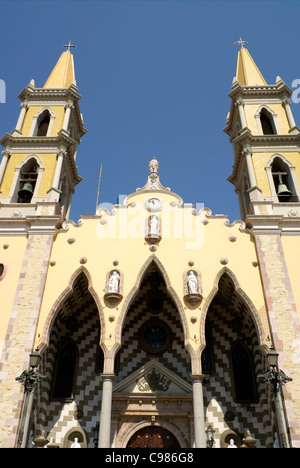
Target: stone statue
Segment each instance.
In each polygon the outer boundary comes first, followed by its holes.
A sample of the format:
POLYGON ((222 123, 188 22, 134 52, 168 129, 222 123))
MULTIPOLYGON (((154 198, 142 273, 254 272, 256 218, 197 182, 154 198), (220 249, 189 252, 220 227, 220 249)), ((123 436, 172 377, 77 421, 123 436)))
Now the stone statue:
POLYGON ((153 158, 149 163, 149 168, 150 172, 153 172, 157 173, 158 171, 159 166, 159 162, 157 161, 155 157, 153 157, 153 158))
POLYGON ((79 442, 78 443, 78 439, 76 436, 74 439, 74 442, 72 443, 70 448, 81 448, 81 446, 79 442))
POLYGON ((116 270, 111 273, 108 285, 108 293, 117 293, 119 292, 119 288, 120 276, 119 274, 116 270))
POLYGON ((234 440, 232 439, 230 439, 229 444, 227 448, 236 448, 238 447, 234 444, 234 440))
POLYGON ((158 234, 158 220, 157 216, 151 216, 150 219, 150 234, 158 234))
POLYGON ((194 272, 191 269, 188 274, 188 279, 187 283, 188 287, 188 293, 191 294, 197 294, 198 292, 198 281, 196 276, 194 272))

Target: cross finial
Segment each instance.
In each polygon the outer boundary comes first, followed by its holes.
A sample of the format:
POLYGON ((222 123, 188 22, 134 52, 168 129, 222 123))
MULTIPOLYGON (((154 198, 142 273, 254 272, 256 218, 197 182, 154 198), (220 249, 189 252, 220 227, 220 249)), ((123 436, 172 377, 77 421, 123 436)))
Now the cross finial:
POLYGON ((76 48, 74 47, 76 46, 71 44, 71 40, 70 40, 68 45, 64 45, 64 47, 68 49, 69 51, 70 49, 71 48, 76 48))
POLYGON ((241 38, 241 36, 239 40, 239 41, 233 43, 241 46, 241 47, 242 49, 244 45, 248 43, 247 41, 243 41, 241 38))

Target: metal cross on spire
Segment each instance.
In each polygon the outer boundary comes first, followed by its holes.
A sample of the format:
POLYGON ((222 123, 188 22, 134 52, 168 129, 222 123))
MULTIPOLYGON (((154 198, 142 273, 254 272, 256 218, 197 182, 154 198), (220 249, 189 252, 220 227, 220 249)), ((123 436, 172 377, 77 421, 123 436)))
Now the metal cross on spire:
POLYGON ((233 43, 241 46, 241 47, 242 49, 244 45, 248 43, 247 41, 243 41, 241 38, 241 36, 239 40, 239 41, 233 43))
POLYGON ((71 40, 70 40, 68 45, 64 45, 64 47, 68 49, 70 52, 70 48, 76 48, 74 47, 76 46, 71 44, 71 40))

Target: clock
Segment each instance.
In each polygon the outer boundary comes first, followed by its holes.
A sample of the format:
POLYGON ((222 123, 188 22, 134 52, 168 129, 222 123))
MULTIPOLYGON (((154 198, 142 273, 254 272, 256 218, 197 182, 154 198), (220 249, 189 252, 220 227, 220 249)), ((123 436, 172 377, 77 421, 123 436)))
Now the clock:
POLYGON ((148 211, 155 212, 160 211, 162 208, 162 201, 157 198, 149 198, 145 203, 146 208, 148 211))

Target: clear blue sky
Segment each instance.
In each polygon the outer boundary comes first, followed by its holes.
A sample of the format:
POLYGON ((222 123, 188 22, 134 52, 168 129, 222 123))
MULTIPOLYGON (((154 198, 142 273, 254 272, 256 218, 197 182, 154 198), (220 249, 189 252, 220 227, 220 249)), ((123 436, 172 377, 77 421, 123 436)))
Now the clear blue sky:
MULTIPOLYGON (((294 79, 300 79, 299 40, 300 2, 279 1, 253 2, 233 1, 97 1, 35 1, 0 1, 0 37, 1 57, 0 78, 6 82, 6 104, 0 104, 0 135, 12 131, 16 124, 19 112, 18 95, 34 77, 36 87, 42 87, 69 40, 77 46, 73 50, 78 88, 82 97, 80 104, 88 132, 79 147, 77 162, 79 173, 84 179, 77 187, 72 203, 71 218, 76 222, 82 214, 95 214, 100 163, 103 163, 100 197, 101 202, 116 203, 119 195, 131 193, 145 184, 148 173, 148 162, 154 156, 160 161, 160 181, 180 195, 186 203, 203 203, 215 214, 227 214, 231 222, 240 217, 237 197, 232 186, 226 179, 231 173, 233 154, 227 135, 222 131, 231 104, 228 95, 235 72, 238 48, 234 43, 241 37, 248 42, 247 47, 269 84, 274 84, 278 74, 290 87, 294 79)), ((300 127, 300 103, 292 106, 296 122, 300 127)))

